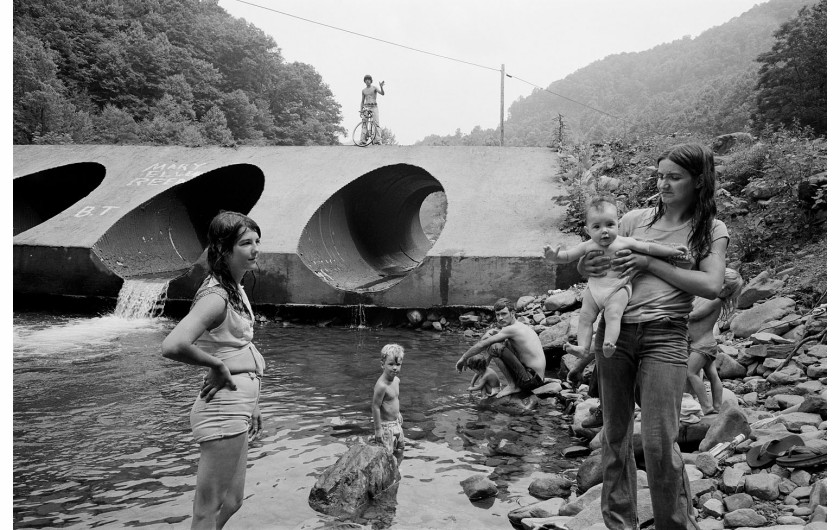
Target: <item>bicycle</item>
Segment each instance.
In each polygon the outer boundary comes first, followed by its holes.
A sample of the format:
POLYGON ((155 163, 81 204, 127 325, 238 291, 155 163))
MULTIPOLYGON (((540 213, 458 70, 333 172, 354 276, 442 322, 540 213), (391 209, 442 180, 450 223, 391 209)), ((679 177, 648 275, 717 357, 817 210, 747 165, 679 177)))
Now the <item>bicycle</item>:
POLYGON ((365 108, 359 111, 362 120, 355 128, 352 135, 353 142, 356 146, 365 147, 371 144, 375 137, 381 137, 381 128, 372 120, 373 112, 371 108, 365 108))

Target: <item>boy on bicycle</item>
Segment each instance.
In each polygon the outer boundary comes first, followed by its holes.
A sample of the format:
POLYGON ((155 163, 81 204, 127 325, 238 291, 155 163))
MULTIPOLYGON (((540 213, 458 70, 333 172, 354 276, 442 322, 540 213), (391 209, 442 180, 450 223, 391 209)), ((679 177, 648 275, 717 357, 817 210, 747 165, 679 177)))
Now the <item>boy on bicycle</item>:
POLYGON ((369 109, 372 113, 372 119, 376 126, 373 140, 373 143, 381 145, 382 141, 379 131, 380 124, 379 119, 379 115, 376 97, 378 93, 384 96, 384 81, 380 81, 379 87, 372 86, 372 77, 366 74, 363 79, 366 86, 362 91, 362 98, 360 110, 369 109))

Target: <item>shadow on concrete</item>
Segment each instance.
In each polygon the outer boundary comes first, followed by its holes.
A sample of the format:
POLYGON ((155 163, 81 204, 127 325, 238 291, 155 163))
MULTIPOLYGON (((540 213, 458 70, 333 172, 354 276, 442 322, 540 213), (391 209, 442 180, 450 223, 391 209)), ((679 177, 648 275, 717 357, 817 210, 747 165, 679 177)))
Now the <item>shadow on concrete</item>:
POLYGON ((206 234, 210 221, 221 210, 230 210, 248 214, 259 199, 264 189, 265 177, 260 169, 251 164, 238 164, 220 168, 169 189, 131 211, 114 224, 93 246, 93 251, 105 266, 122 278, 154 277, 171 279, 186 273, 202 254, 207 243, 206 234))
POLYGON ((396 164, 379 168, 360 177, 333 194, 311 217, 301 236, 297 252, 306 266, 328 284, 343 291, 367 292, 383 291, 396 284, 423 261, 434 242, 424 232, 420 217, 421 207, 428 196, 436 192, 445 192, 440 182, 424 169, 408 164, 396 164))
POLYGON ((97 163, 86 162, 66 165, 19 177, 13 180, 13 235, 17 235, 50 219, 88 195, 102 183, 106 174, 105 166, 97 163))

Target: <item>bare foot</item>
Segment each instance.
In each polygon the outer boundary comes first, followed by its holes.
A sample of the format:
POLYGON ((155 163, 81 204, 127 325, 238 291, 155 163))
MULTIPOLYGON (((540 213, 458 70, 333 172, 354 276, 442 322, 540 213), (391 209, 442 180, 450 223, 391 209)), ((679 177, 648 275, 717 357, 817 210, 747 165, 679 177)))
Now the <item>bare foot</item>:
POLYGON ((566 341, 563 346, 564 351, 575 356, 579 358, 583 358, 587 356, 588 352, 587 350, 580 346, 574 345, 566 341))
POLYGON ((513 394, 520 391, 520 389, 514 385, 508 385, 496 394, 495 397, 498 398, 504 397, 508 395, 513 394))
POLYGON ((616 350, 616 346, 613 343, 604 341, 603 346, 603 354, 605 358, 609 358, 610 357, 614 354, 616 350))

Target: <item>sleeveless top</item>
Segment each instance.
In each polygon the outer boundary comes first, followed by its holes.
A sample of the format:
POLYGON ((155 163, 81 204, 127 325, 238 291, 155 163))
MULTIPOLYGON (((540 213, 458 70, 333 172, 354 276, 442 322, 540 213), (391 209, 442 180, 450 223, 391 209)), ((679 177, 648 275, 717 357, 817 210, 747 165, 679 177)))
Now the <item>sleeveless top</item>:
POLYGON ((257 369, 257 375, 262 376, 265 368, 265 361, 252 342, 254 317, 249 301, 242 286, 237 285, 247 314, 235 310, 225 290, 214 277, 209 276, 198 290, 193 301, 193 305, 201 298, 209 294, 217 294, 225 300, 226 306, 225 318, 221 324, 211 330, 205 330, 194 344, 206 352, 223 361, 242 355, 253 355, 257 369))

